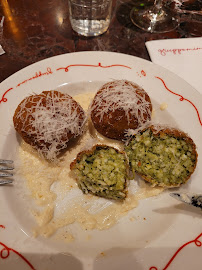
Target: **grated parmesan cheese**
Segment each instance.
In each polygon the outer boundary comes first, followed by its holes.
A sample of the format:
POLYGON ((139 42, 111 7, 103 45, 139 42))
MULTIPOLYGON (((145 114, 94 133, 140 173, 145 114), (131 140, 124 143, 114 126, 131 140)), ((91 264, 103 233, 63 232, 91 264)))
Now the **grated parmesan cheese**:
POLYGON ((135 116, 140 124, 145 122, 144 114, 151 115, 151 102, 146 100, 147 93, 138 85, 133 83, 126 80, 119 80, 109 83, 105 84, 101 89, 96 95, 92 106, 90 111, 96 110, 96 116, 99 116, 102 121, 104 114, 105 114, 111 111, 120 110, 118 109, 124 110, 129 123, 130 119, 130 115, 135 116))
POLYGON ((109 129, 113 128, 112 126, 114 122, 119 123, 120 123, 119 130, 123 125, 123 130, 130 128, 138 128, 151 119, 151 115, 152 107, 150 99, 147 93, 138 85, 132 82, 125 80, 117 80, 108 83, 103 86, 97 93, 94 99, 90 109, 91 117, 94 125, 100 126, 104 123, 109 126, 109 129), (99 121, 99 123, 96 122, 99 121))
POLYGON ((73 98, 66 94, 63 94, 57 91, 45 91, 38 95, 33 95, 25 99, 21 102, 16 110, 14 117, 14 124, 16 129, 22 136, 24 140, 38 150, 39 154, 50 160, 55 161, 57 156, 61 153, 61 150, 65 149, 70 139, 76 137, 82 133, 86 118, 84 111, 78 103, 73 98))

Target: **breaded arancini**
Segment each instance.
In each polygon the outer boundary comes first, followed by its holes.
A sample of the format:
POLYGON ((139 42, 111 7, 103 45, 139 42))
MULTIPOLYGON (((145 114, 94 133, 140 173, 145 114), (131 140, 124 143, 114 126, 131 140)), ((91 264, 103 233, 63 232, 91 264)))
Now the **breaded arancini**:
POLYGON ((154 185, 165 187, 177 187, 187 182, 196 168, 197 160, 197 156, 196 146, 192 139, 185 133, 177 129, 171 128, 164 128, 157 126, 151 126, 133 136, 125 148, 127 154, 129 159, 129 163, 132 169, 133 173, 137 173, 140 175, 147 181, 154 185))
POLYGON ((141 87, 134 83, 126 80, 117 80, 104 84, 95 96, 90 109, 91 119, 94 126, 97 131, 101 134, 109 138, 120 140, 124 139, 125 133, 128 129, 136 129, 142 126, 146 122, 151 120, 152 105, 150 98, 146 92, 141 87))
POLYGON ((45 91, 40 94, 28 96, 18 106, 13 117, 14 126, 17 132, 18 132, 25 142, 31 145, 38 150, 40 154, 49 160, 54 160, 61 152, 61 151, 67 147, 69 141, 82 133, 83 128, 86 118, 85 113, 81 106, 70 96, 57 91, 45 91))
POLYGON ((125 199, 127 193, 126 186, 126 182, 128 178, 128 162, 125 153, 121 152, 114 148, 106 145, 95 145, 92 149, 85 151, 80 152, 77 156, 75 160, 70 164, 70 169, 73 171, 79 187, 83 192, 85 194, 89 193, 98 196, 116 200, 121 200, 125 199))

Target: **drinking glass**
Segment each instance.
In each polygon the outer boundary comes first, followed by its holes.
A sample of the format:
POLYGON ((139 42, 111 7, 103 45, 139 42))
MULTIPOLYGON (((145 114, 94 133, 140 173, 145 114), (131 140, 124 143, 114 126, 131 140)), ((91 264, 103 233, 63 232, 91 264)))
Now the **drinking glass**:
POLYGON ((111 20, 111 18, 112 0, 68 0, 69 6, 69 8, 70 22, 73 29, 75 31, 79 34, 85 36, 97 36, 102 34, 107 31, 108 28, 111 20))
POLYGON ((170 8, 169 4, 168 6, 168 1, 160 0, 155 0, 153 5, 150 7, 140 10, 134 7, 131 11, 130 16, 133 23, 138 27, 148 32, 155 33, 159 33, 168 32, 175 29, 179 24, 178 16, 175 9, 170 8))

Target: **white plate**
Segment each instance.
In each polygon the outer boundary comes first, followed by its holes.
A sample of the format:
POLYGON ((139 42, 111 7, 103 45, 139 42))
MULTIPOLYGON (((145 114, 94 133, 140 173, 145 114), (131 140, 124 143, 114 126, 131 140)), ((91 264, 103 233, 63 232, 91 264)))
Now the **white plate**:
MULTIPOLYGON (((32 224, 29 212, 29 201, 20 202, 16 185, 0 187, 0 252, 0 269, 14 269, 18 270, 25 269, 47 270, 60 269, 69 269, 73 270, 90 269, 99 270, 103 269, 110 270, 134 269, 139 270, 181 269, 185 270, 200 269, 201 263, 202 220, 200 211, 179 203, 169 196, 169 193, 164 193, 156 198, 149 198, 141 201, 138 207, 131 212, 137 218, 132 223, 129 219, 130 213, 111 229, 103 231, 92 231, 92 239, 87 240, 79 236, 81 229, 77 224, 78 233, 76 241, 68 243, 40 237, 35 239, 31 236, 32 224)), ((167 70, 142 59, 122 54, 103 52, 81 52, 57 56, 34 64, 16 73, 1 83, 0 92, 0 114, 1 118, 0 131, 0 158, 12 159, 18 149, 18 143, 12 122, 12 117, 15 109, 22 99, 30 94, 58 88, 68 92, 75 88, 75 94, 88 90, 92 91, 104 82, 114 79, 125 79, 133 81, 142 86, 149 94, 155 107, 158 108, 160 104, 166 102, 168 106, 165 111, 160 112, 160 121, 175 125, 190 135, 196 144, 199 156, 197 168, 190 181, 182 188, 195 192, 202 193, 202 187, 201 183, 202 175, 201 157, 202 153, 202 96, 183 80, 167 70)))

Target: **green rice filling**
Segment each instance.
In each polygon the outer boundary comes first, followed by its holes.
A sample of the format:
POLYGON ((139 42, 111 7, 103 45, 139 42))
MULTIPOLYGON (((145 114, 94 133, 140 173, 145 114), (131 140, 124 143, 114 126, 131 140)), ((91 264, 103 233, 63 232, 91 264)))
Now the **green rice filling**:
POLYGON ((126 190, 127 168, 127 164, 126 159, 124 154, 117 151, 113 148, 109 147, 105 148, 98 146, 94 152, 90 154, 86 153, 82 155, 81 159, 77 162, 74 171, 77 177, 77 181, 80 189, 85 193, 90 193, 98 196, 103 197, 110 199, 123 200, 126 196, 126 190))
POLYGON ((194 170, 195 166, 196 158, 192 145, 188 143, 185 139, 181 138, 175 138, 174 136, 167 134, 162 135, 164 136, 154 136, 151 130, 147 128, 147 130, 134 136, 130 142, 125 148, 127 154, 129 159, 129 163, 134 174, 136 172, 148 178, 152 184, 163 186, 177 186, 185 182, 187 178, 194 170))

